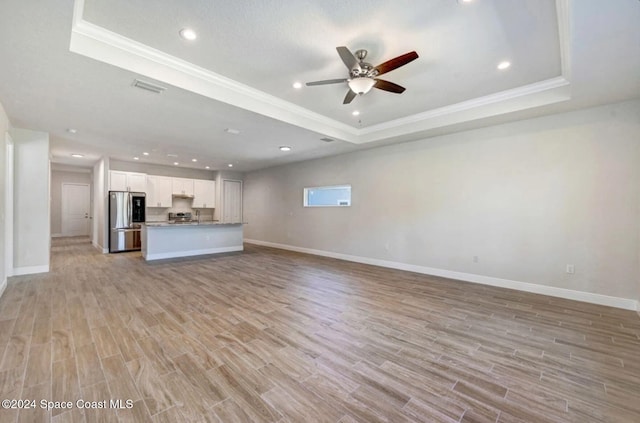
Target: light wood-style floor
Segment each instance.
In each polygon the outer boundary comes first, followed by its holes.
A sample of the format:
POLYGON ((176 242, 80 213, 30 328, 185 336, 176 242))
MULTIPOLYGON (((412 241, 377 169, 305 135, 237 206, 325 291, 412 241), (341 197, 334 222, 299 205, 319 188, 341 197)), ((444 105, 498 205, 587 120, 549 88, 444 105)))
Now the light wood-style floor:
POLYGON ((640 422, 640 319, 636 313, 542 296, 253 246, 240 253, 146 264, 137 252, 105 256, 96 252, 85 238, 54 239, 52 251, 52 273, 12 278, 0 302, 0 398, 74 402, 73 410, 0 410, 0 422, 203 422, 516 422, 640 422), (81 410, 74 407, 77 401, 133 400, 131 409, 81 410))

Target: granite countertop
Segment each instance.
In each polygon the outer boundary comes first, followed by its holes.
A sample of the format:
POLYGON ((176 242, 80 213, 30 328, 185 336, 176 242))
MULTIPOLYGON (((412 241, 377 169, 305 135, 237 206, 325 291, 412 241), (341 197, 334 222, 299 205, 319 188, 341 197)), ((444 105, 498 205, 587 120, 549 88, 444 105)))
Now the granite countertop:
POLYGON ((200 226, 223 225, 233 225, 244 224, 247 222, 230 222, 208 221, 203 221, 197 222, 197 221, 185 223, 170 223, 167 221, 160 221, 156 222, 145 222, 146 227, 171 227, 194 226, 200 226))

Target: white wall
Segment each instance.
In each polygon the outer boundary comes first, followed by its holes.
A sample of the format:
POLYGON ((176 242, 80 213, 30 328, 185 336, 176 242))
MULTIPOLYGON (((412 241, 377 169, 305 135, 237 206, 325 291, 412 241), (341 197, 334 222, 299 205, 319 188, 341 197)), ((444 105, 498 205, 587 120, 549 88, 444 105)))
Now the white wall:
POLYGON ((49 270, 50 229, 49 198, 50 193, 49 148, 49 137, 47 133, 15 128, 10 131, 14 142, 14 262, 14 274, 23 274, 45 272, 49 270))
POLYGON ((5 172, 8 166, 6 154, 6 145, 5 134, 10 128, 10 122, 2 105, 0 102, 0 252, 0 297, 6 288, 9 264, 5 263, 5 244, 6 240, 5 227, 6 223, 5 208, 6 207, 5 196, 7 189, 7 182, 5 172))
POLYGON ((76 183, 89 185, 91 191, 93 190, 92 183, 92 177, 89 170, 82 169, 78 171, 66 171, 52 170, 51 175, 51 230, 52 236, 62 235, 62 185, 66 183, 76 183))
POLYGON ((640 101, 635 101, 522 121, 273 168, 246 174, 244 188, 245 238, 284 245, 352 256, 357 260, 375 262, 432 273, 452 275, 458 278, 566 296, 574 295, 556 288, 579 291, 632 300, 625 301, 590 295, 573 297, 630 308, 640 296, 639 244, 640 224, 640 101), (352 208, 302 208, 302 194, 304 186, 352 184, 352 208), (566 274, 566 264, 575 265, 575 274, 566 274))

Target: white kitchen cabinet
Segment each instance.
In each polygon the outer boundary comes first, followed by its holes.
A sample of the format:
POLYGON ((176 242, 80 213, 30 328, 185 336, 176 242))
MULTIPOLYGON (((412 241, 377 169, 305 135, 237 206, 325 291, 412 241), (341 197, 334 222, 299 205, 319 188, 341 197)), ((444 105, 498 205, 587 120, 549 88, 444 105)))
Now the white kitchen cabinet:
POLYGON ((158 207, 167 208, 172 207, 172 178, 170 177, 149 175, 147 178, 147 192, 146 203, 147 207, 158 207))
POLYGON ((205 180, 194 180, 194 198, 192 206, 194 208, 215 208, 215 181, 205 180))
POLYGON ((109 173, 109 190, 114 191, 122 191, 141 192, 146 193, 147 189, 146 183, 147 181, 146 177, 147 175, 143 173, 128 172, 111 170, 109 173))
POLYGON ((128 191, 127 176, 127 172, 113 171, 109 171, 109 190, 114 191, 128 191))
POLYGON ((146 182, 146 174, 140 173, 129 173, 128 176, 129 190, 133 192, 142 192, 146 193, 147 189, 146 182))
POLYGON ((172 195, 193 196, 194 194, 194 180, 185 178, 178 178, 174 177, 172 180, 172 195))

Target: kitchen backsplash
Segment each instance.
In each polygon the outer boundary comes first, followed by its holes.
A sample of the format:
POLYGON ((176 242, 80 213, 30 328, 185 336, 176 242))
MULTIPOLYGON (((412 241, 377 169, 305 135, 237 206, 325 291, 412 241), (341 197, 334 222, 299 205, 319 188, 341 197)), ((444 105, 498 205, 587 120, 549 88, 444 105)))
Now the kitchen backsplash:
POLYGON ((213 220, 214 209, 193 209, 192 206, 193 199, 187 199, 174 197, 172 203, 172 208, 146 208, 146 221, 150 222, 167 221, 168 219, 168 213, 192 212, 193 219, 196 219, 196 210, 198 210, 200 214, 200 221, 209 221, 213 220))

